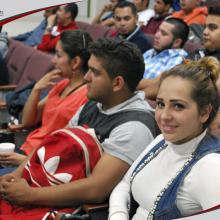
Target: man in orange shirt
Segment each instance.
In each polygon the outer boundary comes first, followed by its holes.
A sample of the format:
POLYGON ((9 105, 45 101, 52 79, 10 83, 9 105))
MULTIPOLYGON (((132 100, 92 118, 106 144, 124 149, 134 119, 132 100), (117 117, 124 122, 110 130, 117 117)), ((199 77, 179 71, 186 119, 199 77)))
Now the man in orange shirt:
POLYGON ((197 24, 204 25, 206 21, 206 18, 208 14, 208 11, 206 7, 199 7, 200 5, 201 0, 180 0, 181 8, 181 10, 172 14, 173 17, 182 19, 189 25, 193 24, 197 24))

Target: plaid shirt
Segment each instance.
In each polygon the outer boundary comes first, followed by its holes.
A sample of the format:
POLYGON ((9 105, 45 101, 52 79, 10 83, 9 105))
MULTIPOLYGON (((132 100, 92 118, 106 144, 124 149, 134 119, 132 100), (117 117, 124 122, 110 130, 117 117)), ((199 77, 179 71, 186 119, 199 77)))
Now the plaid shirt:
POLYGON ((184 56, 184 58, 188 56, 188 54, 185 50, 181 49, 168 49, 163 51, 159 53, 157 53, 154 49, 150 49, 143 54, 145 65, 145 72, 143 78, 147 78, 150 79, 155 78, 161 74, 161 73, 170 69, 178 64, 182 63, 184 56))

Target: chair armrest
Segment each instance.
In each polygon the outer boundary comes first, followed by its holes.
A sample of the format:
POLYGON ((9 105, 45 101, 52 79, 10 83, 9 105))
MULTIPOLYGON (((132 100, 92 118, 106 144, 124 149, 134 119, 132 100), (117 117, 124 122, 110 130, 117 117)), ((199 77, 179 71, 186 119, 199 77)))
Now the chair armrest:
POLYGON ((13 123, 13 125, 9 125, 8 128, 11 132, 12 131, 18 132, 24 130, 22 129, 26 129, 25 128, 23 124, 14 125, 13 123))
POLYGON ((91 220, 107 220, 108 218, 108 205, 107 200, 105 203, 95 204, 87 204, 83 205, 83 208, 82 206, 84 212, 89 215, 91 220))
POLYGON ((0 87, 0 91, 10 91, 15 90, 17 86, 13 84, 11 85, 1 85, 0 87))
POLYGON ((15 90, 17 86, 15 85, 4 85, 0 86, 0 99, 2 100, 6 100, 6 94, 10 92, 15 90))
POLYGON ((108 203, 101 203, 99 204, 85 204, 82 206, 84 211, 87 213, 95 212, 97 211, 109 209, 107 208, 109 207, 108 203))
POLYGON ((6 109, 6 102, 2 100, 0 100, 0 111, 2 109, 6 109))

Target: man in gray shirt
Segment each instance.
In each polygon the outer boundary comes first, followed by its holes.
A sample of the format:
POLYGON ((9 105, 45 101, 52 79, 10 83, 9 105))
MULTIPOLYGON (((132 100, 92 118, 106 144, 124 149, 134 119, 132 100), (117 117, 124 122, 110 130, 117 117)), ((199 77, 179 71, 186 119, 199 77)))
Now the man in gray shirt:
POLYGON ((144 64, 142 56, 136 46, 123 40, 109 39, 100 39, 90 46, 91 56, 89 62, 89 70, 85 76, 88 89, 88 97, 90 101, 82 107, 69 123, 69 126, 81 125, 94 128, 97 136, 100 141, 104 151, 103 155, 94 168, 92 173, 89 177, 64 184, 54 186, 35 188, 30 187, 24 180, 19 181, 19 170, 21 174, 23 163, 13 175, 16 180, 5 183, 4 176, 2 181, 4 196, 13 204, 38 206, 57 207, 61 207, 76 206, 85 203, 100 202, 106 199, 114 187, 121 179, 132 163, 148 144, 152 141, 155 134, 155 129, 154 118, 149 105, 145 102, 143 92, 134 92, 137 85, 142 78, 144 70, 144 64))

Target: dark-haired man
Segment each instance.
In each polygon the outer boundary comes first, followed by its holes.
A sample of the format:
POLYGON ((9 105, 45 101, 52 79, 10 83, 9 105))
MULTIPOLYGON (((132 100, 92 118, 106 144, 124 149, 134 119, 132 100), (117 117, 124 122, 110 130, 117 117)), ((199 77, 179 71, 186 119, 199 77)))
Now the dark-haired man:
POLYGON ((189 29, 188 25, 183 21, 179 19, 175 18, 169 18, 162 22, 157 31, 154 37, 153 45, 153 49, 146 51, 144 55, 145 68, 145 72, 143 77, 149 79, 155 78, 165 71, 170 69, 176 65, 182 62, 184 57, 188 55, 186 51, 182 48, 187 40, 188 39, 189 29))
POLYGON ((165 19, 167 17, 170 15, 169 12, 170 8, 172 7, 173 1, 174 0, 155 0, 154 3, 154 10, 156 14, 156 15, 149 20, 147 24, 141 27, 141 30, 146 34, 155 34, 160 25, 165 19))
POLYGON ((151 46, 147 38, 137 25, 138 18, 136 6, 132 3, 127 1, 125 1, 118 3, 115 7, 114 12, 114 16, 116 33, 115 33, 111 36, 121 38, 133 43, 136 44, 141 51, 143 53, 151 48, 151 46))
POLYGON ((44 11, 44 15, 43 13, 44 18, 38 26, 31 31, 17 35, 18 36, 13 37, 13 39, 20 41, 25 44, 32 47, 36 46, 41 42, 42 38, 43 35, 47 26, 47 21, 48 17, 54 14, 56 14, 56 12, 58 9, 58 7, 54 7, 49 9, 48 9, 44 11))
POLYGON ((56 44, 59 39, 60 33, 65 30, 73 30, 78 29, 75 20, 78 14, 78 8, 77 4, 73 3, 72 3, 60 6, 58 11, 57 11, 56 15, 52 15, 48 17, 47 22, 47 26, 43 35, 41 43, 37 46, 38 49, 43 51, 50 52, 54 52, 56 44))
POLYGON ((203 32, 203 41, 204 49, 199 50, 194 57, 196 59, 198 59, 205 56, 213 56, 220 60, 220 6, 216 6, 214 7, 210 7, 209 9, 209 13, 206 22, 205 28, 203 32))
POLYGON ((91 56, 89 62, 89 70, 85 76, 87 82, 89 102, 73 117, 69 123, 70 128, 77 125, 86 125, 94 129, 100 141, 104 151, 103 155, 96 165, 91 175, 87 178, 59 185, 54 185, 47 187, 41 187, 37 188, 30 187, 24 179, 19 179, 19 172, 22 168, 22 164, 12 176, 13 181, 9 181, 10 177, 3 177, 0 186, 2 186, 2 192, 5 198, 13 204, 49 207, 63 207, 76 206, 86 202, 100 202, 107 198, 114 187, 120 180, 133 162, 142 151, 152 140, 155 134, 154 119, 149 106, 144 99, 145 98, 143 92, 135 92, 137 85, 141 79, 144 71, 143 57, 137 47, 127 41, 111 39, 100 39, 92 44, 90 48, 91 56))
POLYGON ((151 0, 133 0, 133 2, 135 5, 137 9, 138 15, 138 24, 139 26, 146 25, 150 19, 151 18, 155 15, 155 11, 153 9, 149 8, 148 8, 150 1, 151 0))

